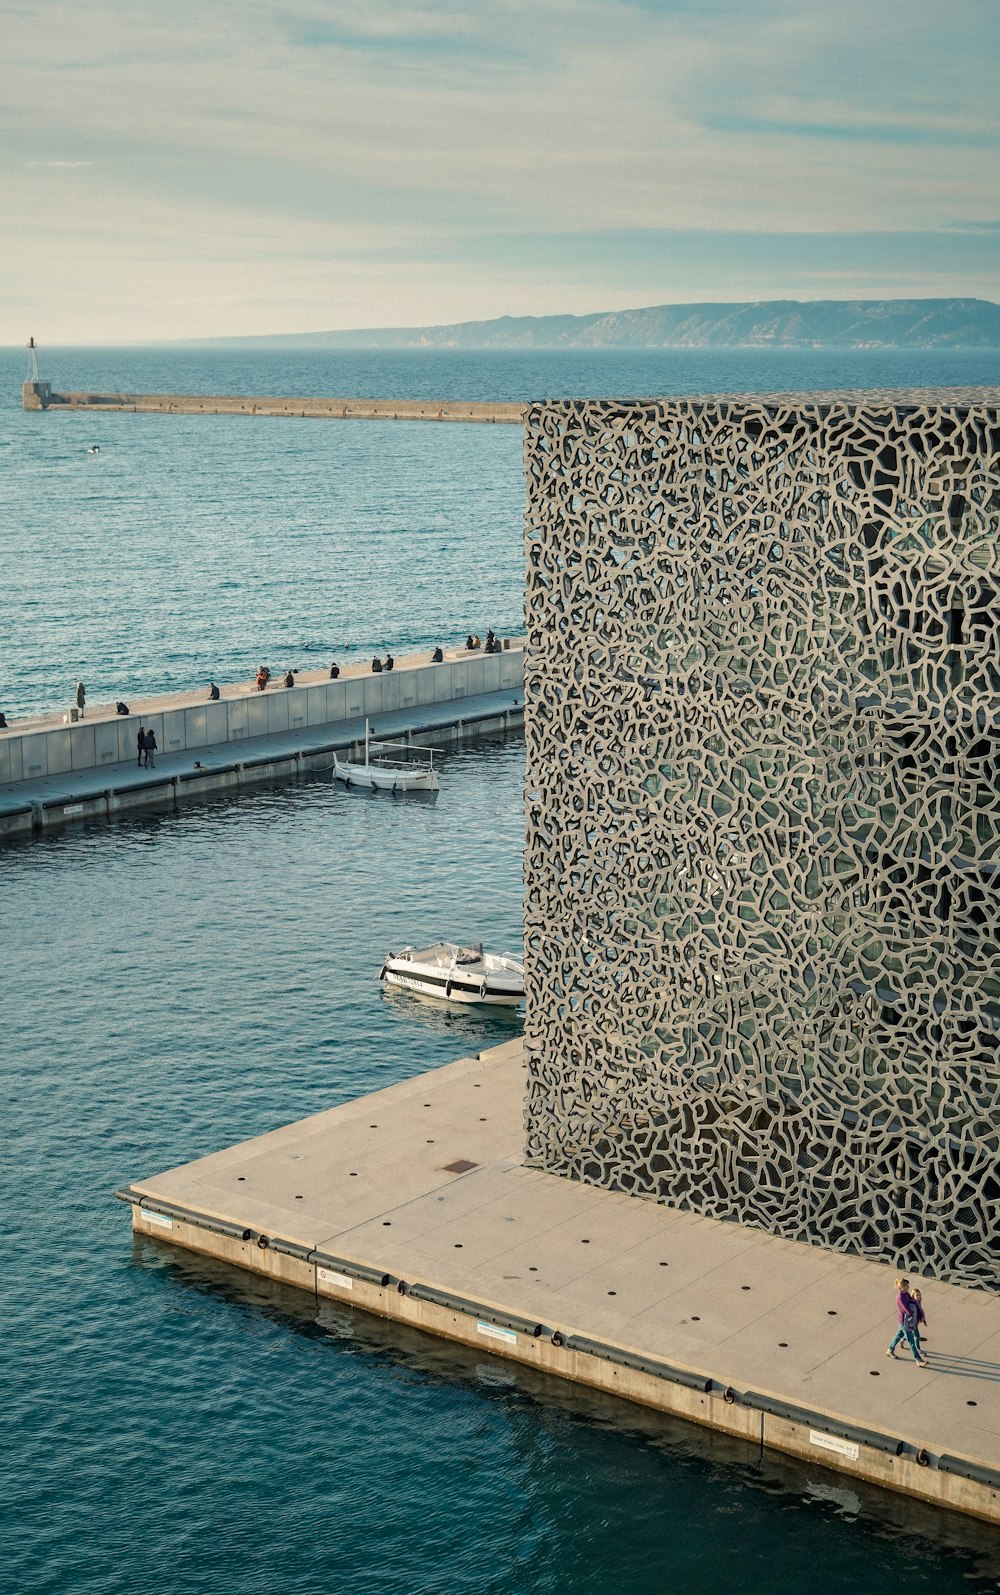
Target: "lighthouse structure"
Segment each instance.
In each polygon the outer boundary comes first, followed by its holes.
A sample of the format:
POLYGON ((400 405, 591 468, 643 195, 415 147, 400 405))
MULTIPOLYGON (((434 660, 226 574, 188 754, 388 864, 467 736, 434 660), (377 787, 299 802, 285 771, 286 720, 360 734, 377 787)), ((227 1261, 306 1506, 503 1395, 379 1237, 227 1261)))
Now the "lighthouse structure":
POLYGON ((51 391, 51 383, 40 381, 38 369, 36 344, 32 335, 27 342, 28 366, 26 377, 22 386, 22 400, 24 409, 45 409, 50 401, 51 391))

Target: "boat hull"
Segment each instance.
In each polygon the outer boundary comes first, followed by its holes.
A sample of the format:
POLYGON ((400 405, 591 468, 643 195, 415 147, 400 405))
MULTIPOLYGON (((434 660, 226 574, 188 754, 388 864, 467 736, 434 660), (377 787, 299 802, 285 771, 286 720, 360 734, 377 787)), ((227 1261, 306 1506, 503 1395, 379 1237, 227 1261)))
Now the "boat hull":
POLYGON ((436 770, 409 770, 381 768, 375 765, 348 763, 335 759, 333 767, 333 778, 353 787, 398 792, 439 792, 439 784, 436 770))
POLYGON ((451 969, 421 965, 415 961, 389 958, 386 962, 382 977, 386 984, 414 995, 467 1006, 496 1006, 517 1008, 524 998, 523 981, 512 974, 461 968, 451 969))

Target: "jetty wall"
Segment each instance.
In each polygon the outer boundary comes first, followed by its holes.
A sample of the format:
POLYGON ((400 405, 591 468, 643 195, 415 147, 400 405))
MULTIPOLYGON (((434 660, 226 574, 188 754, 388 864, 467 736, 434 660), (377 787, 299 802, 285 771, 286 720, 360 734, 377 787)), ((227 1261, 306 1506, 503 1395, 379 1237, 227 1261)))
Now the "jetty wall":
POLYGON ((380 674, 354 674, 289 688, 271 686, 266 692, 250 691, 211 702, 178 701, 177 706, 152 710, 139 706, 128 716, 111 715, 17 733, 15 728, 0 733, 0 784, 38 781, 46 777, 98 770, 116 764, 134 762, 136 733, 139 722, 154 731, 161 756, 328 726, 370 716, 463 700, 489 693, 518 689, 523 681, 523 648, 515 647, 493 655, 467 655, 437 664, 410 665, 380 674))
POLYGON ((56 391, 46 382, 26 382, 21 390, 24 410, 230 415, 349 419, 442 421, 522 425, 526 406, 514 403, 425 400, 212 395, 165 393, 134 394, 100 391, 56 391))

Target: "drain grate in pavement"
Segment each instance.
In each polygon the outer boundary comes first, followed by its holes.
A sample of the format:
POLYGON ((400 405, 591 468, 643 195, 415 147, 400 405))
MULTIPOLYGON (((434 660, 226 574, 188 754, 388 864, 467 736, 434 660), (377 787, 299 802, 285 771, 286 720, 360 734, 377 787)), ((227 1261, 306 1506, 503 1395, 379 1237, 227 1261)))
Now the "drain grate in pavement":
POLYGON ((464 1173, 479 1166, 475 1161, 464 1159, 459 1159, 443 1167, 446 1172, 452 1172, 458 1174, 464 1173))

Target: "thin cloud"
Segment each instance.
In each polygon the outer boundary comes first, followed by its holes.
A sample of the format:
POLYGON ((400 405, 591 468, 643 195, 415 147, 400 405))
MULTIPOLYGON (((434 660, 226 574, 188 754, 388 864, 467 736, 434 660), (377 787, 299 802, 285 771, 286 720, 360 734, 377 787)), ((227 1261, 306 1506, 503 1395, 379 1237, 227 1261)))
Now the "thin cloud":
POLYGON ((173 0, 90 1, 12 0, 7 12, 0 203, 21 222, 0 264, 0 302, 38 327, 40 306, 59 336, 162 336, 424 323, 666 302, 671 298, 768 297, 869 285, 888 296, 914 282, 997 297, 995 63, 1000 42, 1000 0, 878 0, 618 0, 266 0, 173 0), (60 144, 92 150, 89 159, 50 158, 60 144))

